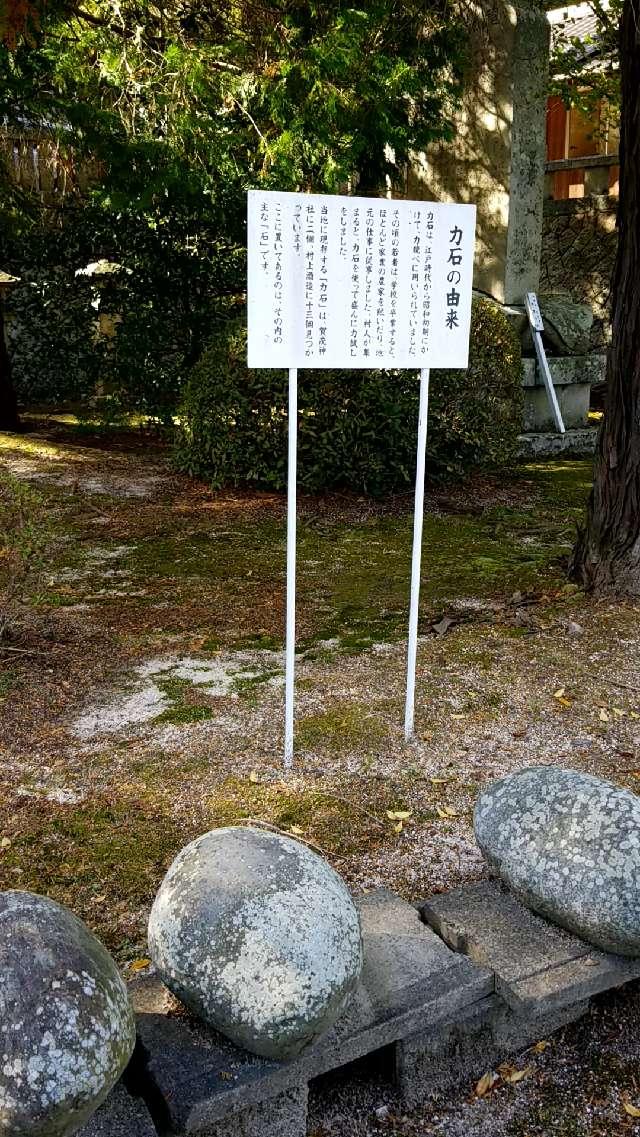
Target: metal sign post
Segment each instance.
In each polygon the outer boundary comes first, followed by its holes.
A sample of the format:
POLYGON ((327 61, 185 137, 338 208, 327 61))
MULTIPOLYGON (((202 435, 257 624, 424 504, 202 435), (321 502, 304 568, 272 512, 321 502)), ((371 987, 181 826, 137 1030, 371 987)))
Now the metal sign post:
POLYGON ((415 713, 415 690, 419 604, 424 503, 425 466, 428 417, 429 383, 429 368, 421 370, 415 495, 410 606, 408 641, 404 736, 407 741, 413 736, 415 713))
POLYGON ((525 306, 531 329, 534 346, 556 426, 559 433, 565 434, 565 427, 559 406, 541 335, 544 330, 544 325, 536 294, 532 292, 528 292, 525 297, 525 306))
POLYGON ((285 728, 284 765, 286 769, 290 769, 293 763, 294 731, 295 632, 296 580, 296 497, 297 475, 297 369, 291 367, 289 371, 288 390, 288 458, 287 513, 286 624, 285 661, 285 728))

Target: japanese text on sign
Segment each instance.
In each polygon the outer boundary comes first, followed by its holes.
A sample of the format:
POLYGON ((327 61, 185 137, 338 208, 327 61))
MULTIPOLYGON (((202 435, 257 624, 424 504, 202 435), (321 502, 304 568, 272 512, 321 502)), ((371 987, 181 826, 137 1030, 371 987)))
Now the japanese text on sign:
POLYGON ((248 197, 248 365, 253 367, 394 368, 467 367, 475 228, 475 206, 466 205, 350 197, 250 191, 248 197))

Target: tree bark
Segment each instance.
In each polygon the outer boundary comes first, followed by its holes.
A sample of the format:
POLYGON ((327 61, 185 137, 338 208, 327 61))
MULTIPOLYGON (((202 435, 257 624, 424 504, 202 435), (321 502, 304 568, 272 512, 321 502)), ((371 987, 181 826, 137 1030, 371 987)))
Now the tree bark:
POLYGON ((13 385, 10 360, 5 339, 4 318, 1 298, 0 301, 0 430, 13 432, 19 430, 20 426, 16 393, 13 385))
POLYGON ((571 563, 572 576, 588 589, 601 593, 640 595, 640 0, 625 0, 620 29, 620 65, 622 98, 620 154, 621 176, 617 221, 618 246, 612 284, 612 342, 608 353, 606 406, 597 444, 593 488, 588 507, 586 528, 579 535, 571 563))

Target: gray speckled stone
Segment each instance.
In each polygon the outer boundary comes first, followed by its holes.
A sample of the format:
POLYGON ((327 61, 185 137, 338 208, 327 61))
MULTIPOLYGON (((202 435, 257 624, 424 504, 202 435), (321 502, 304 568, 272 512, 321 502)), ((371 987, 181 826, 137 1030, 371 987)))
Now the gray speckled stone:
POLYGON ((490 785, 477 802, 474 819, 476 840, 491 867, 529 908, 607 952, 640 957, 640 798, 605 781, 573 770, 537 766, 506 777, 490 785))
POLYGON ((261 830, 236 827, 216 830, 201 837, 182 850, 170 868, 153 905, 149 925, 149 951, 165 983, 195 1013, 238 1045, 267 1058, 283 1059, 295 1056, 331 1025, 344 1008, 362 969, 361 931, 357 910, 343 881, 325 861, 299 842, 261 830))
POLYGON ((11 890, 0 894, 0 1132, 15 1137, 65 1137, 78 1131, 106 1097, 127 1064, 135 1043, 135 1019, 125 986, 110 955, 87 927, 68 910, 43 896, 11 890))

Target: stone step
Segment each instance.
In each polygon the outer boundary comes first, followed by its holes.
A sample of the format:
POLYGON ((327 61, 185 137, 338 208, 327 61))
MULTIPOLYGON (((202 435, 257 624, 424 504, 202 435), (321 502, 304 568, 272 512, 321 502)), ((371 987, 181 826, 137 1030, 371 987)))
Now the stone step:
POLYGON ((514 1011, 535 1010, 539 1014, 557 1011, 640 977, 640 961, 603 953, 566 931, 538 917, 520 903, 500 882, 491 880, 474 883, 448 893, 431 897, 419 907, 424 919, 454 951, 460 952, 479 965, 495 973, 496 991, 514 1011))

